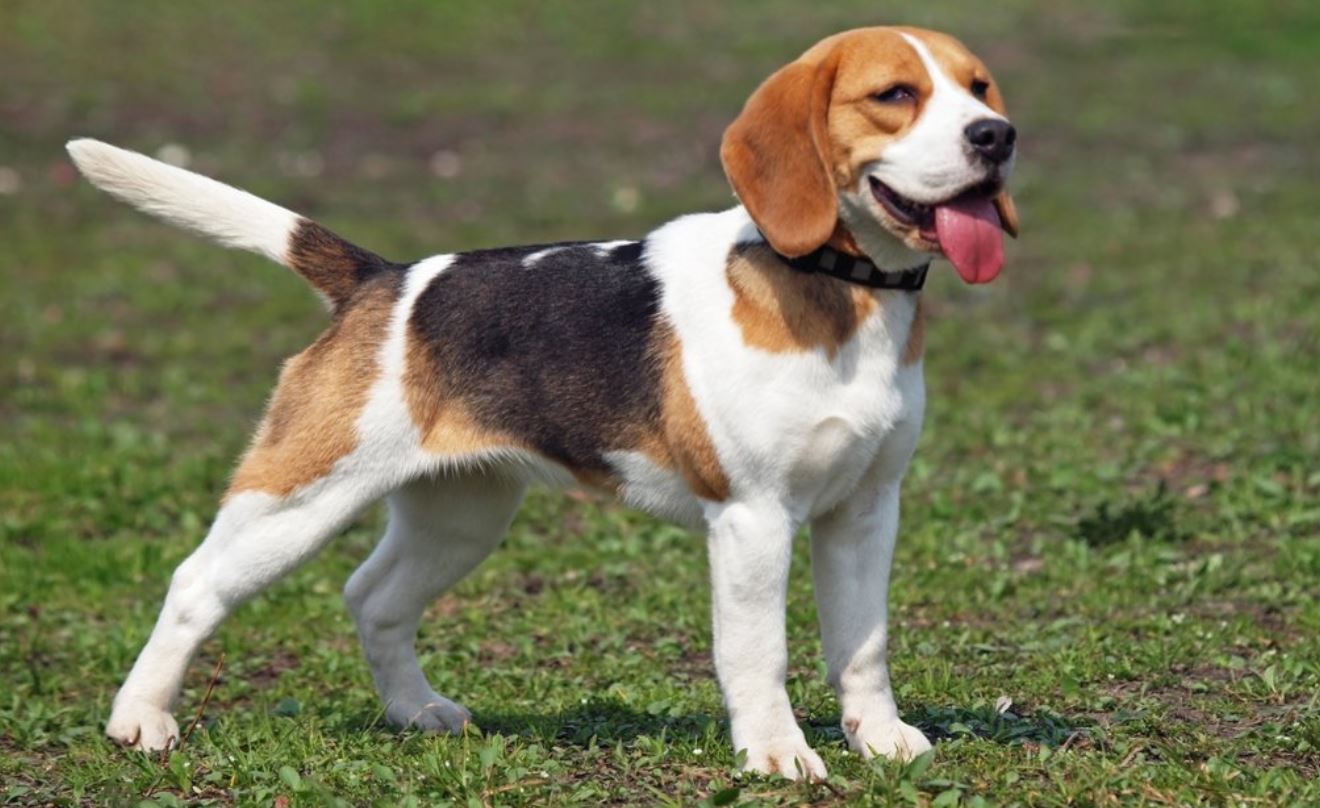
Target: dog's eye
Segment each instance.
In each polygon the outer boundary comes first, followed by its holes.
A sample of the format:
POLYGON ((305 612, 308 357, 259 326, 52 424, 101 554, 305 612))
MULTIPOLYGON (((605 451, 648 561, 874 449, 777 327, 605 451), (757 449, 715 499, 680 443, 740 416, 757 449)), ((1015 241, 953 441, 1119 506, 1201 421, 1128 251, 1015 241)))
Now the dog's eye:
POLYGON ((904 103, 916 100, 916 92, 911 86, 899 84, 879 92, 871 94, 871 98, 882 103, 892 104, 893 103, 904 103))
POLYGON ((970 91, 973 96, 983 101, 986 99, 989 87, 989 82, 982 80, 976 79, 971 82, 970 91))

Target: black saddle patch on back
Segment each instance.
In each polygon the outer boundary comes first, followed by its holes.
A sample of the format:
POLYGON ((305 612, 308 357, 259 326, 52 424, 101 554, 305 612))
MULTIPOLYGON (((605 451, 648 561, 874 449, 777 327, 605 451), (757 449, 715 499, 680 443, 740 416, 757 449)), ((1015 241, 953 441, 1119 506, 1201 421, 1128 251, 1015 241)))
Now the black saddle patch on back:
POLYGON ((659 284, 644 263, 644 242, 632 242, 607 249, 592 243, 575 242, 474 251, 461 254, 418 297, 409 323, 423 343, 450 396, 461 398, 481 425, 514 436, 571 469, 609 473, 604 452, 628 447, 630 437, 660 419, 661 377, 652 339, 659 317, 659 284), (529 266, 523 264, 530 255, 548 250, 529 266))

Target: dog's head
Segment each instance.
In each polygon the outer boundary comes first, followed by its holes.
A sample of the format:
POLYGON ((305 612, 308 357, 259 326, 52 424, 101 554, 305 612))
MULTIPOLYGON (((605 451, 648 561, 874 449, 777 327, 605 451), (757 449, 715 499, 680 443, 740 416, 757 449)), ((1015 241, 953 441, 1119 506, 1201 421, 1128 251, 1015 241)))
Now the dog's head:
POLYGON ((870 252, 887 247, 946 255, 968 283, 991 281, 1002 263, 1002 230, 1017 236, 1017 213, 1005 186, 1012 169, 1016 134, 1006 115, 999 87, 983 63, 952 36, 915 28, 867 28, 844 32, 821 41, 760 85, 725 134, 720 154, 730 182, 756 224, 776 251, 791 257, 806 254, 845 232, 870 252))

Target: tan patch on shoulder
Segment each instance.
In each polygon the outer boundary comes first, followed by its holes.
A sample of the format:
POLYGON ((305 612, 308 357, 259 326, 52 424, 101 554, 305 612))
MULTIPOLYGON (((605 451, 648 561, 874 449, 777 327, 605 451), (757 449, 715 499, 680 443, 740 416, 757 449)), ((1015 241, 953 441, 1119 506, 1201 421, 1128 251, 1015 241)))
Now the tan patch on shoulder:
POLYGON ((366 403, 370 389, 378 374, 378 354, 386 337, 398 289, 397 279, 387 279, 362 288, 358 297, 310 347, 285 362, 277 387, 253 442, 233 476, 226 498, 243 491, 262 491, 283 497, 328 473, 337 461, 357 448, 356 421, 366 403))
POLYGON ((922 360, 924 353, 924 340, 926 313, 922 296, 918 295, 901 361, 904 366, 911 366, 922 360))
POLYGON ((660 392, 661 402, 659 423, 644 432, 638 449, 659 466, 674 469, 681 475, 696 496, 709 501, 724 501, 730 497, 730 484, 720 462, 706 423, 699 410, 688 386, 683 368, 681 343, 670 324, 662 323, 656 327, 653 345, 660 372, 660 392))
POLYGON ((875 296, 863 288, 795 271, 765 245, 746 245, 735 248, 730 254, 725 274, 736 298, 731 313, 747 345, 771 352, 807 352, 822 347, 832 359, 843 344, 850 340, 867 317, 880 308, 875 296))

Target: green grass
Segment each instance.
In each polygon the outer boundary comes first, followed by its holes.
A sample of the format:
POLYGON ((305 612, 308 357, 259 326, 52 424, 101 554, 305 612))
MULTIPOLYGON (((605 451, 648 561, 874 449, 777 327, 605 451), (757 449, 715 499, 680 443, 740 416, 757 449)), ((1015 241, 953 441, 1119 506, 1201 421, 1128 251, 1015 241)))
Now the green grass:
POLYGON ((17 172, 22 187, 0 203, 0 801, 21 804, 359 804, 690 803, 734 798, 757 804, 1296 804, 1320 802, 1320 408, 1320 264, 1317 260, 1320 17, 1310 3, 1003 2, 994 5, 837 3, 629 4, 254 3, 182 4, 10 2, 0 14, 0 164, 17 172), (151 152, 168 141, 188 145, 198 168, 281 201, 392 257, 543 239, 635 236, 676 213, 728 205, 716 154, 719 133, 756 81, 820 36, 852 25, 903 20, 952 30, 986 58, 1003 84, 1023 142, 1016 190, 1024 226, 1002 281, 972 290, 942 270, 928 287, 928 425, 907 483, 893 594, 892 670, 903 715, 938 740, 932 760, 866 763, 844 751, 836 702, 824 682, 804 546, 790 587, 790 694, 833 779, 816 787, 736 775, 710 659, 703 540, 604 502, 537 493, 494 558, 433 607, 420 633, 423 663, 437 688, 470 706, 483 730, 458 739, 399 734, 386 727, 338 591, 380 532, 373 513, 307 567, 233 616, 191 670, 178 715, 191 722, 221 654, 226 662, 196 732, 165 760, 118 750, 100 736, 111 696, 150 629, 173 567, 198 542, 283 358, 312 340, 326 318, 299 281, 255 258, 222 252, 151 222, 74 181, 61 149, 68 136, 92 135, 151 152), (458 154, 458 176, 434 177, 427 168, 438 150, 458 154))

